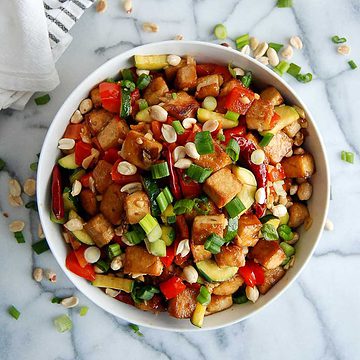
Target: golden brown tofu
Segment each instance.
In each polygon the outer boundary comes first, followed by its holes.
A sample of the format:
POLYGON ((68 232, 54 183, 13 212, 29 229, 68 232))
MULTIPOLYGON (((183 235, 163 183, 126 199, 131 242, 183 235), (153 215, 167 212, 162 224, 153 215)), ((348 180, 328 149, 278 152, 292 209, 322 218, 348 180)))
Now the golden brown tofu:
POLYGON ((93 176, 96 190, 100 193, 103 193, 112 183, 111 175, 110 173, 112 168, 111 164, 104 160, 99 160, 93 171, 93 176))
POLYGON ((140 133, 145 134, 150 131, 150 125, 149 123, 141 122, 139 123, 130 125, 130 129, 136 131, 140 133))
POLYGON ((93 135, 97 135, 110 121, 114 116, 115 115, 102 108, 98 109, 95 109, 85 115, 85 119, 86 123, 89 127, 91 132, 93 135))
POLYGON ((207 306, 205 315, 207 315, 222 311, 232 306, 233 302, 232 297, 231 295, 225 296, 216 295, 212 295, 210 304, 207 306))
POLYGON ((97 139, 102 149, 105 151, 112 147, 116 146, 124 140, 128 132, 129 132, 129 128, 125 120, 119 118, 115 116, 97 136, 97 139))
POLYGON ((310 215, 307 206, 302 203, 296 202, 291 206, 290 206, 288 210, 289 216, 288 226, 295 228, 303 224, 305 221, 310 215))
POLYGON ((201 261, 210 259, 212 257, 212 253, 205 249, 204 246, 205 245, 195 245, 193 241, 194 240, 190 240, 190 247, 193 257, 195 263, 201 261))
POLYGON ((267 269, 272 269, 276 268, 281 265, 282 262, 286 259, 286 255, 282 249, 279 245, 277 241, 269 241, 260 239, 256 244, 251 251, 251 255, 255 261, 259 263, 267 269))
POLYGON ((300 155, 294 155, 288 158, 283 159, 281 163, 287 178, 307 178, 311 176, 315 171, 315 165, 314 160, 312 154, 307 153, 300 155))
POLYGON ((197 79, 197 84, 196 88, 195 97, 199 99, 203 99, 207 96, 212 96, 216 97, 219 95, 220 87, 223 83, 223 79, 221 75, 215 75, 209 75, 201 77, 197 79))
POLYGON ((111 224, 108 221, 102 214, 98 214, 90 219, 84 226, 85 231, 88 233, 98 247, 102 247, 110 242, 113 238, 115 234, 111 224))
POLYGON ((220 253, 215 255, 215 260, 218 266, 221 267, 225 267, 232 266, 241 267, 245 265, 245 258, 246 254, 244 252, 243 248, 233 244, 230 244, 226 246, 222 246, 221 249, 220 253))
POLYGON ((97 212, 97 202, 95 193, 93 193, 90 189, 84 188, 83 188, 80 193, 79 195, 82 208, 90 215, 94 216, 97 212))
POLYGON ((215 295, 223 295, 221 296, 231 295, 235 293, 240 287, 244 282, 243 278, 238 274, 236 274, 236 275, 229 280, 228 280, 224 282, 220 283, 220 285, 214 288, 213 293, 215 295))
POLYGON ((125 200, 125 206, 124 204, 125 209, 127 222, 130 224, 135 224, 139 222, 146 214, 150 213, 150 202, 148 197, 146 193, 142 191, 137 191, 127 196, 125 200))
POLYGON ((162 147, 160 143, 154 140, 150 140, 145 137, 144 134, 131 130, 126 137, 121 150, 122 158, 126 160, 140 168, 144 170, 148 170, 152 164, 153 164, 160 158, 162 147), (140 144, 137 142, 143 142, 140 144))
POLYGON ((238 236, 234 239, 234 243, 239 246, 254 246, 258 242, 259 238, 259 233, 262 226, 261 222, 256 216, 252 214, 246 215, 245 214, 240 217, 238 227, 238 236))
POLYGON ((283 130, 286 134, 288 136, 291 138, 293 138, 298 132, 301 128, 301 126, 299 122, 297 121, 295 121, 283 128, 283 130))
POLYGON ((140 246, 132 246, 126 248, 125 252, 124 267, 124 274, 141 274, 154 276, 158 276, 162 273, 163 265, 160 258, 148 253, 146 249, 140 246))
POLYGON ((223 237, 224 231, 225 226, 226 228, 226 221, 225 217, 222 213, 221 215, 206 215, 196 216, 193 223, 192 230, 192 240, 195 245, 203 245, 208 237, 213 233, 223 237))
POLYGON ((241 184, 239 180, 232 173, 228 168, 223 168, 210 176, 205 182, 203 189, 206 194, 212 199, 219 208, 224 207, 228 203, 240 192, 241 188, 241 184))
POLYGON ((260 132, 267 130, 269 130, 274 126, 270 123, 274 114, 274 106, 267 101, 260 99, 258 100, 254 100, 252 104, 246 114, 246 123, 248 128, 256 130, 260 132))
POLYGON ((261 99, 267 101, 271 104, 275 106, 281 105, 284 101, 284 100, 279 91, 274 87, 270 86, 261 92, 260 95, 261 99))
POLYGON ((173 99, 171 95, 167 96, 164 100, 164 104, 163 108, 167 111, 169 115, 177 119, 182 120, 189 117, 194 117, 199 107, 198 102, 191 96, 183 91, 179 91, 175 99, 173 99))
POLYGON ((196 300, 198 293, 197 291, 189 287, 188 287, 174 298, 169 300, 168 305, 168 311, 170 315, 176 318, 190 318, 195 309, 197 301, 196 300))
POLYGON ((264 271, 264 283, 260 285, 258 285, 258 289, 261 294, 263 294, 267 293, 270 289, 272 287, 285 275, 286 271, 280 266, 273 269, 268 269, 264 271))
POLYGON ((107 219, 114 225, 120 225, 124 217, 124 204, 127 194, 120 191, 121 187, 120 185, 113 183, 108 187, 103 195, 100 206, 100 210, 107 219))
POLYGON ((169 66, 164 69, 165 74, 167 81, 173 82, 172 81, 175 79, 177 71, 182 67, 186 65, 187 63, 186 59, 181 59, 180 63, 178 65, 174 66, 169 66))
POLYGON ((224 83, 221 89, 220 93, 220 97, 226 96, 227 95, 236 87, 242 87, 242 86, 238 80, 234 79, 233 79, 229 81, 224 83))
POLYGON ((193 159, 193 162, 197 165, 205 168, 209 168, 213 170, 213 172, 215 172, 231 164, 232 162, 231 158, 226 153, 217 142, 213 141, 214 147, 214 152, 210 154, 207 154, 201 155, 199 159, 193 159))
POLYGON ((286 135, 283 131, 279 131, 271 140, 269 144, 263 148, 266 155, 269 160, 270 164, 274 165, 280 162, 285 156, 292 148, 293 142, 293 140, 286 135))
POLYGON ((164 79, 160 76, 153 79, 145 90, 143 96, 148 103, 149 106, 155 105, 160 103, 161 102, 160 98, 166 94, 169 90, 167 84, 164 79))
POLYGON ((99 87, 94 87, 90 92, 90 96, 92 101, 95 108, 100 108, 102 105, 102 103, 100 94, 99 87))
POLYGON ((175 79, 175 87, 178 89, 187 91, 196 87, 197 79, 196 66, 192 64, 190 64, 182 67, 177 71, 175 79))

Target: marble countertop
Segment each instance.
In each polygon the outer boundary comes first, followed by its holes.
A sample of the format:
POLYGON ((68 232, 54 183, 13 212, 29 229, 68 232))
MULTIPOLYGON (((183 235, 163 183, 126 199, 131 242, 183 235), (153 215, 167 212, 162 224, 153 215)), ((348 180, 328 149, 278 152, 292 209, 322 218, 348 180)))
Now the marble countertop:
POLYGON ((0 211, 8 213, 10 218, 0 215, 0 261, 1 265, 0 288, 0 359, 117 359, 125 356, 130 359, 288 359, 354 359, 359 357, 360 349, 359 322, 360 276, 360 223, 356 217, 359 199, 360 155, 360 129, 358 113, 360 70, 352 71, 346 62, 353 58, 360 65, 360 2, 356 0, 315 1, 295 0, 293 9, 277 9, 274 1, 232 0, 215 1, 205 0, 134 0, 134 12, 129 16, 125 14, 117 1, 110 1, 108 12, 98 15, 93 8, 89 9, 72 30, 73 42, 57 64, 61 83, 51 94, 52 101, 44 106, 36 106, 32 100, 23 112, 7 110, 0 112, 0 156, 8 163, 7 170, 0 173, 0 211), (76 290, 62 272, 50 252, 37 256, 31 250, 31 243, 37 241, 38 214, 23 208, 12 209, 7 202, 7 183, 10 176, 15 176, 22 182, 33 175, 28 165, 35 161, 48 127, 56 112, 70 92, 85 76, 111 57, 137 45, 155 41, 172 39, 179 33, 189 40, 215 41, 211 31, 216 23, 226 24, 230 38, 248 32, 262 40, 283 43, 292 35, 298 34, 304 42, 304 50, 295 54, 294 61, 315 75, 311 83, 303 85, 290 78, 286 78, 309 106, 324 137, 331 168, 332 194, 329 216, 335 226, 334 231, 324 233, 312 259, 297 281, 278 300, 250 319, 220 330, 195 333, 170 333, 142 328, 143 337, 139 337, 130 330, 127 323, 104 312, 76 290), (60 334, 53 328, 52 319, 65 312, 63 308, 49 302, 54 294, 58 296, 78 295, 81 304, 89 306, 87 317, 79 317, 77 310, 69 311, 75 325, 71 332, 60 334), (8 230, 8 222, 19 218, 26 222, 26 244, 18 245, 8 230), (56 285, 44 280, 41 285, 32 281, 32 269, 37 266, 54 270, 58 279, 56 285), (351 56, 344 57, 336 53, 336 47, 328 38, 335 34, 346 36, 351 47, 351 56), (143 21, 153 21, 161 27, 159 33, 145 33, 140 30, 143 21), (356 152, 355 165, 350 165, 340 160, 341 149, 356 152), (7 307, 12 303, 23 313, 17 322, 7 314, 7 307))

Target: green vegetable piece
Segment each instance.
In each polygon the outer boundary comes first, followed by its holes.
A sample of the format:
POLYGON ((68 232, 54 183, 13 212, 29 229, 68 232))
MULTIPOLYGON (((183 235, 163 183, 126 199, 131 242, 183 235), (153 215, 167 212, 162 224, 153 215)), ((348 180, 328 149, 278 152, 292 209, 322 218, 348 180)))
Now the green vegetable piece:
POLYGON ((63 333, 72 329, 72 322, 70 318, 66 315, 64 314, 54 319, 54 325, 58 332, 63 333))
POLYGON ((249 71, 247 71, 243 77, 242 75, 241 81, 243 85, 247 88, 249 88, 250 85, 252 81, 252 73, 249 71))
POLYGON ((348 63, 351 69, 353 69, 353 70, 357 68, 357 64, 352 60, 351 60, 349 61, 348 62, 348 63))
POLYGON ((8 308, 8 312, 14 319, 18 320, 18 318, 19 318, 21 314, 19 310, 13 305, 12 305, 8 308))
POLYGON ((49 94, 45 94, 45 95, 35 98, 34 100, 36 104, 36 105, 40 106, 38 105, 43 105, 47 104, 50 100, 51 99, 49 94))
POLYGON ((262 226, 261 231, 261 232, 265 240, 270 240, 268 241, 277 240, 279 239, 279 237, 276 229, 273 224, 266 223, 262 226))
POLYGON ((2 159, 0 157, 0 171, 1 171, 5 168, 6 164, 6 162, 2 159))
POLYGON ((133 330, 136 335, 137 333, 137 335, 142 337, 143 335, 139 330, 139 326, 134 324, 129 324, 129 327, 133 330))
POLYGON ((14 235, 18 243, 25 243, 25 239, 23 234, 22 231, 17 231, 19 232, 14 232, 14 235))
POLYGON ((39 255, 48 250, 49 250, 49 247, 47 242, 46 239, 43 239, 37 242, 32 245, 32 249, 34 250, 37 255, 39 255))
POLYGON ((30 209, 35 211, 39 211, 38 210, 37 202, 33 200, 25 204, 25 208, 30 209))
POLYGON ((300 73, 301 69, 301 67, 294 63, 290 63, 289 67, 287 71, 287 73, 288 73, 292 76, 296 78, 296 76, 300 73))
POLYGON ((176 215, 180 215, 186 213, 191 212, 195 204, 195 201, 191 199, 179 199, 175 204, 173 210, 176 215))
POLYGON ((279 52, 282 47, 284 46, 283 44, 275 43, 271 42, 270 44, 269 42, 269 47, 272 48, 277 52, 279 52))
POLYGON ((302 83, 307 83, 311 81, 312 81, 312 74, 310 73, 306 73, 308 74, 298 74, 296 77, 297 80, 302 83))
POLYGON ((202 132, 197 132, 195 136, 195 145, 198 152, 201 155, 214 153, 214 146, 210 131, 200 131, 202 132))
POLYGON ((217 39, 222 39, 220 40, 226 39, 227 35, 227 31, 226 27, 222 24, 217 24, 214 29, 214 34, 217 39))
POLYGON ((201 286, 199 294, 196 299, 201 305, 203 305, 207 306, 211 301, 211 295, 206 286, 201 286))
POLYGON ((89 308, 87 306, 83 306, 80 308, 79 315, 81 316, 85 316, 87 313, 89 308))
POLYGON ((280 8, 285 8, 292 7, 293 3, 292 0, 278 0, 277 3, 277 7, 280 8))
POLYGON ((282 242, 281 241, 280 246, 283 250, 288 258, 289 257, 290 257, 295 254, 295 248, 289 244, 285 243, 287 242, 282 242))
POLYGON ((348 40, 344 37, 341 38, 337 35, 335 35, 331 37, 332 42, 336 44, 344 43, 348 40))

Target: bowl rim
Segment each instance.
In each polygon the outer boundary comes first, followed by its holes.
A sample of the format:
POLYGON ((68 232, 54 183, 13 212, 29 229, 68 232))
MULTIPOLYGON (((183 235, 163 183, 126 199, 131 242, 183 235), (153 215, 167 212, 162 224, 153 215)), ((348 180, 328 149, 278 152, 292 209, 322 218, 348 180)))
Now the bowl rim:
MULTIPOLYGON (((329 165, 324 143, 322 137, 311 113, 300 97, 292 87, 277 74, 267 67, 249 56, 245 55, 234 49, 216 44, 201 41, 170 40, 145 44, 132 48, 113 57, 108 60, 87 75, 68 95, 56 113, 47 131, 41 150, 39 159, 38 172, 37 189, 37 199, 39 207, 39 215, 45 236, 46 236, 49 219, 48 210, 45 204, 40 201, 42 194, 46 196, 47 183, 41 173, 48 173, 49 169, 46 165, 44 157, 44 153, 49 145, 52 143, 51 134, 53 129, 57 128, 57 120, 75 94, 83 90, 85 83, 98 72, 100 72, 118 59, 127 59, 129 53, 133 53, 137 49, 143 53, 146 49, 167 44, 177 46, 181 43, 190 46, 200 45, 210 48, 222 49, 224 52, 228 52, 245 59, 255 67, 260 67, 271 76, 281 83, 291 95, 295 97, 308 116, 309 120, 313 127, 313 131, 320 145, 324 160, 323 169, 326 181, 326 188, 322 190, 326 192, 325 208, 323 210, 323 216, 317 236, 311 247, 308 255, 291 280, 270 299, 258 308, 252 310, 247 314, 239 318, 234 319, 221 324, 199 329, 195 326, 187 328, 171 328, 142 321, 135 321, 139 325, 154 329, 178 332, 204 331, 218 329, 229 326, 249 318, 265 308, 281 296, 297 279, 309 262, 322 235, 329 207, 330 193, 330 182, 329 165)), ((49 246, 54 257, 62 270, 74 286, 84 295, 103 310, 125 321, 132 322, 131 316, 121 315, 101 304, 83 289, 83 283, 76 281, 78 277, 67 269, 63 260, 56 250, 56 247, 52 241, 48 241, 49 246)))

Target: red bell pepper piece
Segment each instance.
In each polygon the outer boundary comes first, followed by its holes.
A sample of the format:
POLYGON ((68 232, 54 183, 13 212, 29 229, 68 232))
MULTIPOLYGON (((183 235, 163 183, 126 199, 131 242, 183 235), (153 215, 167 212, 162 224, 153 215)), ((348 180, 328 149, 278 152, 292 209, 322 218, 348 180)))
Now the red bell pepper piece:
POLYGON ((280 115, 278 115, 275 111, 273 115, 273 116, 270 122, 270 127, 273 128, 280 119, 280 115))
POLYGON ((130 97, 131 101, 131 115, 134 117, 139 111, 139 106, 138 101, 140 98, 140 92, 138 88, 137 88, 131 93, 130 97))
POLYGON ((254 92, 249 89, 244 87, 245 86, 240 86, 232 89, 226 97, 225 106, 226 109, 237 113, 244 116, 251 105, 255 97, 255 96, 254 92), (242 102, 242 97, 247 97, 250 101, 247 105, 242 102))
POLYGON ((57 220, 62 220, 65 216, 64 203, 62 194, 63 190, 62 185, 62 181, 60 168, 57 164, 53 167, 52 174, 52 184, 51 188, 52 198, 52 210, 53 214, 57 220))
POLYGON ((99 84, 99 90, 102 104, 103 108, 111 112, 115 113, 119 113, 120 109, 120 85, 117 83, 104 82, 99 84))
POLYGON ((271 182, 273 182, 285 179, 286 177, 285 173, 281 165, 282 164, 277 164, 276 167, 272 167, 271 170, 268 167, 268 177, 271 182))
POLYGON ((69 124, 66 128, 65 132, 63 136, 64 138, 68 138, 73 139, 76 141, 81 139, 81 131, 84 125, 82 124, 69 124))
POLYGON ((251 260, 247 260, 245 266, 239 268, 238 272, 243 278, 247 286, 253 287, 257 285, 260 285, 264 283, 264 271, 262 267, 258 264, 254 262, 251 260))
POLYGON ((91 151, 92 147, 90 144, 85 143, 81 141, 78 141, 75 145, 75 162, 77 165, 81 165, 84 159, 89 156, 91 155, 91 151))
POLYGON ((85 258, 84 255, 84 253, 87 247, 83 245, 80 245, 80 247, 74 251, 75 254, 78 262, 81 267, 84 268, 88 263, 85 258))
POLYGON ((190 129, 186 129, 183 134, 180 135, 179 133, 177 136, 177 144, 184 146, 187 142, 189 137, 192 133, 192 130, 190 129))
POLYGON ((178 174, 180 183, 181 190, 184 198, 194 198, 200 195, 202 191, 201 185, 193 180, 187 176, 183 170, 177 169, 178 174))
POLYGON ((102 159, 112 164, 114 164, 120 157, 118 153, 119 151, 119 149, 115 147, 111 147, 113 148, 110 148, 104 152, 102 159))
POLYGON ((167 247, 166 250, 166 256, 164 257, 160 257, 161 262, 163 263, 166 268, 168 268, 173 262, 175 257, 175 253, 174 242, 173 244, 167 247))
POLYGON ((90 281, 94 281, 96 276, 95 273, 94 269, 92 265, 88 264, 84 267, 81 267, 77 259, 76 255, 74 251, 72 251, 67 255, 66 260, 66 265, 67 269, 79 276, 84 278, 90 281))
POLYGON ((137 173, 133 175, 123 175, 119 173, 117 169, 118 165, 123 159, 122 160, 121 158, 116 161, 111 170, 111 177, 114 182, 120 185, 125 185, 129 183, 136 182, 141 182, 141 178, 139 174, 140 173, 137 173))
POLYGON ((180 189, 179 179, 174 166, 174 162, 173 158, 172 153, 176 146, 176 144, 171 144, 163 148, 164 149, 163 154, 167 161, 169 169, 170 177, 170 184, 169 182, 171 192, 175 198, 176 199, 178 200, 182 198, 181 187, 180 189))
POLYGON ((246 127, 242 125, 237 126, 237 127, 225 130, 223 132, 225 139, 224 143, 227 144, 231 138, 235 138, 234 139, 237 137, 244 136, 246 133, 246 127))
POLYGON ((162 134, 161 131, 162 123, 158 121, 152 121, 151 124, 151 131, 153 132, 153 136, 156 141, 161 141, 162 134))
POLYGON ((171 299, 175 297, 186 289, 186 286, 180 278, 176 276, 173 276, 173 277, 163 282, 159 285, 161 291, 167 300, 171 299))
POLYGON ((80 178, 80 181, 83 187, 89 188, 90 186, 90 177, 92 177, 92 172, 90 172, 84 175, 80 178))

